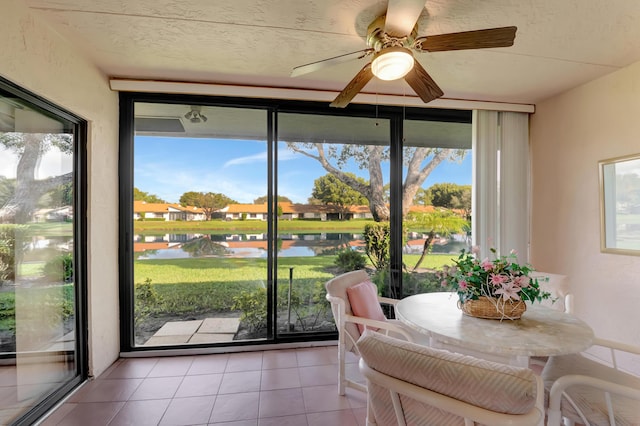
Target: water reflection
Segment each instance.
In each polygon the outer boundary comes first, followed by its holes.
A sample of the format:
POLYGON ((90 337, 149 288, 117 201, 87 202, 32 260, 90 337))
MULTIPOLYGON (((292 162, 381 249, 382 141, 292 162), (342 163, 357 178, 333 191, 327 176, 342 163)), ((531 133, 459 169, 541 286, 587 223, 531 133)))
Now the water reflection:
MULTIPOLYGON (((266 258, 268 245, 267 233, 241 234, 195 234, 186 234, 138 235, 134 236, 134 250, 138 260, 191 258, 208 257, 235 257, 266 258)), ((279 235, 277 242, 277 254, 281 257, 305 257, 334 254, 340 250, 348 248, 364 252, 364 241, 361 234, 343 233, 288 233, 279 235)), ((431 252, 438 253, 458 253, 464 248, 468 248, 467 236, 456 236, 436 241, 431 252)), ((420 254, 424 243, 424 235, 413 233, 409 237, 403 251, 406 254, 420 254)))

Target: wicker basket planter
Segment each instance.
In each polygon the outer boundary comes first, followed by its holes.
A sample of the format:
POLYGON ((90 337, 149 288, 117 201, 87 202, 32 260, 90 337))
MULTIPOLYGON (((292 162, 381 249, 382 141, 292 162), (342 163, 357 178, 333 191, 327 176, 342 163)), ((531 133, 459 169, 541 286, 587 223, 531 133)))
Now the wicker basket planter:
POLYGON ((526 304, 522 301, 518 301, 498 299, 482 296, 476 300, 467 300, 466 302, 458 304, 463 313, 469 316, 480 318, 493 319, 520 319, 522 315, 526 310, 526 304))

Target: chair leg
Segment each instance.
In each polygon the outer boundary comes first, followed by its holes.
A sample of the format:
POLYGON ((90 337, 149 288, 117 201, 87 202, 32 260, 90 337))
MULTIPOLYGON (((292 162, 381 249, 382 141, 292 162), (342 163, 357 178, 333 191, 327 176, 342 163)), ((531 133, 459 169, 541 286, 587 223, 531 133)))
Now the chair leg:
POLYGON ((367 394, 367 409, 366 426, 375 426, 377 425, 373 411, 372 405, 369 398, 370 398, 368 392, 367 394))
POLYGON ((339 332, 338 347, 338 394, 342 396, 345 395, 346 380, 345 375, 345 353, 344 334, 339 332))

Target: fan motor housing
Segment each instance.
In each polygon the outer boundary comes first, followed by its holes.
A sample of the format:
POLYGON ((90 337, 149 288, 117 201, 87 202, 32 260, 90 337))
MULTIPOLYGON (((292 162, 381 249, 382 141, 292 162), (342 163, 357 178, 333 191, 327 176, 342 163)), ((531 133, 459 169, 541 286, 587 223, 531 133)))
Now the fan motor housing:
POLYGON ((418 28, 417 24, 415 25, 410 34, 399 37, 391 36, 384 31, 386 15, 382 15, 374 20, 369 26, 367 32, 367 45, 371 48, 378 52, 385 48, 394 47, 398 47, 411 48, 417 36, 418 28))

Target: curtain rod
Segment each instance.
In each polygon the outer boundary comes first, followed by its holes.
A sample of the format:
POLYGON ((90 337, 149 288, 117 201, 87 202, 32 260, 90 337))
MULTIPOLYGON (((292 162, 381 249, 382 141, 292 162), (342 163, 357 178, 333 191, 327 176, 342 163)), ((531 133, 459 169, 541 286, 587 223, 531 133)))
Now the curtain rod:
MULTIPOLYGON (((184 94, 280 99, 331 102, 338 92, 318 90, 249 86, 167 81, 123 79, 110 79, 110 88, 115 91, 157 93, 184 94)), ((418 96, 409 96, 366 93, 359 93, 351 102, 374 105, 378 104, 414 107, 503 111, 531 113, 535 112, 535 105, 529 104, 519 104, 470 100, 440 98, 424 104, 418 96)))

